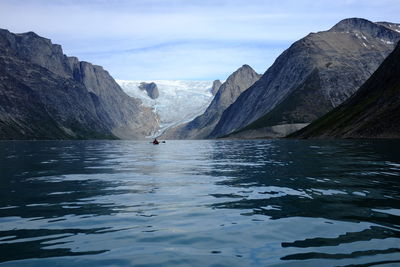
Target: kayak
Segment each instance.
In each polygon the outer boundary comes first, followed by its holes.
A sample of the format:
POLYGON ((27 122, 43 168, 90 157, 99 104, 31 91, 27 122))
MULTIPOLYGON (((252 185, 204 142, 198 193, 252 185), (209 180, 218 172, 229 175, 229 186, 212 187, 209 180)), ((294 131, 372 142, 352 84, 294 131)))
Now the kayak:
POLYGON ((151 142, 150 143, 154 144, 152 145, 157 145, 161 143, 166 143, 166 141, 159 141, 155 139, 156 140, 154 140, 151 142))

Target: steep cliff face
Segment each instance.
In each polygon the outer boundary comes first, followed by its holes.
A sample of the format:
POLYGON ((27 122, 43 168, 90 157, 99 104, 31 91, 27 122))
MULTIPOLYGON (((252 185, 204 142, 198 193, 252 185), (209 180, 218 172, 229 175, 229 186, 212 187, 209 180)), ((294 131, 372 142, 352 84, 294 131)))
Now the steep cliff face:
POLYGON ((244 65, 229 76, 227 80, 220 87, 213 100, 205 112, 190 122, 169 130, 163 135, 163 138, 172 139, 202 139, 207 138, 218 122, 224 110, 236 100, 238 96, 256 82, 260 77, 249 65, 244 65))
POLYGON ((213 81, 213 82, 211 90, 212 95, 216 95, 216 94, 221 86, 222 84, 220 80, 217 80, 213 81))
POLYGON ((157 127, 157 121, 151 109, 142 107, 141 102, 126 95, 110 75, 102 67, 79 61, 75 58, 63 55, 61 46, 52 44, 49 40, 41 37, 31 32, 23 34, 14 34, 4 30, 0 30, 0 94, 2 95, 0 117, 0 139, 49 139, 82 138, 126 138, 139 139, 151 134, 157 127))
POLYGON ((400 44, 398 44, 394 51, 390 54, 376 71, 360 88, 355 94, 342 104, 324 116, 314 122, 307 127, 293 134, 292 137, 301 138, 400 138, 400 44))
MULTIPOLYGON (((384 59, 393 49, 396 43, 400 38, 400 33, 384 23, 375 23, 362 19, 353 18, 344 20, 340 22, 328 31, 313 33, 296 42, 280 55, 274 63, 258 81, 238 98, 223 114, 210 137, 219 137, 233 132, 260 129, 277 125, 296 124, 300 125, 308 123, 329 111, 341 103, 354 93, 362 83, 366 81, 384 59)), ((283 133, 273 137, 282 136, 288 132, 283 133)))

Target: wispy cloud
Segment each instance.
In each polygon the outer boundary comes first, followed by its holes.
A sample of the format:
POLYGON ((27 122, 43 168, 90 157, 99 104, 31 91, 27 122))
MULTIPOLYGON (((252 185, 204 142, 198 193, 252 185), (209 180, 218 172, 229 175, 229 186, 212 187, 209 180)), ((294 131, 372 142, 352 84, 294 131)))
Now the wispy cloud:
POLYGON ((277 56, 293 42, 311 32, 326 30, 342 19, 348 17, 362 17, 375 21, 396 21, 400 12, 400 2, 396 0, 365 1, 343 0, 332 1, 258 0, 191 0, 143 0, 139 1, 117 0, 57 0, 1 0, 0 5, 0 26, 16 32, 34 31, 43 36, 50 38, 56 43, 62 44, 66 54, 78 56, 82 60, 86 60, 105 67, 114 77, 124 79, 223 79, 242 64, 249 64, 260 72, 264 72, 277 56))
POLYGON ((210 79, 210 73, 215 77, 224 79, 232 72, 243 64, 251 60, 253 66, 257 71, 261 73, 265 71, 265 65, 274 60, 282 51, 282 46, 288 46, 282 42, 271 43, 237 42, 227 43, 202 41, 198 41, 166 43, 150 47, 146 47, 126 50, 114 51, 105 51, 99 54, 90 52, 85 54, 85 58, 90 58, 90 61, 97 62, 102 58, 107 60, 107 64, 110 68, 111 73, 118 73, 123 77, 137 77, 144 80, 159 79, 182 79, 182 75, 187 79, 195 79, 199 80, 210 79))

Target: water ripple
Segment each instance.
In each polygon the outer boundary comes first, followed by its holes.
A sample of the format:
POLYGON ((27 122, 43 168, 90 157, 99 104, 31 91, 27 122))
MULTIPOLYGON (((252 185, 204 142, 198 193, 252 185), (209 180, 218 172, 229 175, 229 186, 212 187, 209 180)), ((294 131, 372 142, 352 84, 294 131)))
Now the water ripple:
POLYGON ((126 141, 68 141, 0 142, 0 262, 8 266, 83 266, 89 264, 97 266, 167 265, 202 266, 264 266, 268 265, 349 266, 383 264, 396 264, 400 262, 400 179, 400 142, 393 140, 371 141, 307 141, 287 140, 217 141, 173 141, 157 146, 150 145, 146 142, 126 141))

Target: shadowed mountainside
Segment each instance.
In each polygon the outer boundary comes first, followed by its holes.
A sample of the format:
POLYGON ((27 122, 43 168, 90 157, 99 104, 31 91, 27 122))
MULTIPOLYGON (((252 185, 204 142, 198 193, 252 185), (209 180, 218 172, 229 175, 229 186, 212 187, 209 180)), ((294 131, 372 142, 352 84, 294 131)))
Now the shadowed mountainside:
MULTIPOLYGON (((162 137, 168 139, 206 139, 218 122, 224 110, 236 100, 238 96, 256 82, 260 77, 249 65, 243 65, 243 66, 230 75, 226 81, 220 86, 213 100, 205 112, 191 121, 187 123, 168 130, 162 137)), ((213 87, 218 86, 218 82, 214 82, 213 87)))
POLYGON ((364 19, 353 18, 343 20, 327 31, 310 34, 292 45, 278 57, 274 63, 256 83, 242 94, 238 98, 230 107, 225 110, 218 124, 210 135, 211 138, 220 137, 232 133, 229 137, 251 138, 270 137, 282 137, 306 125, 336 107, 353 94, 371 75, 393 49, 400 37, 400 25, 384 22, 374 23, 364 19), (289 127, 280 127, 281 131, 274 132, 271 127, 285 125, 289 127))
POLYGON ((372 76, 367 80, 355 94, 341 105, 303 129, 291 135, 291 137, 300 138, 400 138, 400 132, 400 42, 395 49, 385 60, 372 76))
POLYGON ((32 32, 20 34, 13 34, 6 30, 0 30, 0 139, 76 139, 109 138, 141 139, 150 134, 158 127, 157 120, 151 109, 142 107, 140 101, 126 95, 110 75, 102 67, 79 61, 74 57, 65 56, 60 45, 52 44, 50 40, 39 36, 32 32))

